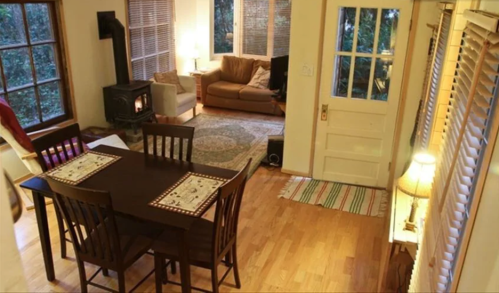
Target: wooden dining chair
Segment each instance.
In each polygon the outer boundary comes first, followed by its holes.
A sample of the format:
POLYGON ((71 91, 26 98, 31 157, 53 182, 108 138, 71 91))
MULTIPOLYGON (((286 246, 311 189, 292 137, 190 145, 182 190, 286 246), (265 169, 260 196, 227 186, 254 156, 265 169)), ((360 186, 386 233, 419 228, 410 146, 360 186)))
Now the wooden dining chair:
MULTIPOLYGON (((189 231, 187 236, 189 247, 189 265, 197 266, 211 270, 212 292, 219 292, 219 286, 225 279, 231 270, 233 270, 237 289, 242 287, 241 286, 238 268, 237 253, 237 232, 240 207, 251 162, 251 158, 244 168, 234 177, 228 182, 218 189, 216 208, 214 222, 203 219, 199 219, 189 231), (220 280, 218 277, 218 265, 223 262, 228 268, 220 280)), ((161 293, 162 285, 162 281, 165 281, 165 258, 174 261, 179 261, 179 252, 177 244, 176 234, 166 230, 154 243, 152 247, 155 254, 155 259, 156 291, 161 293)), ((210 292, 208 290, 192 287, 195 289, 204 292, 210 292)), ((166 283, 181 284, 166 280, 166 283)))
MULTIPOLYGON (((44 173, 45 172, 69 160, 85 151, 83 145, 79 125, 76 123, 54 131, 33 140, 32 144, 36 152, 38 161, 44 173)), ((59 209, 55 208, 56 217, 58 224, 58 230, 60 238, 61 252, 61 257, 66 259, 67 251, 66 241, 71 241, 65 237, 68 230, 65 230, 62 218, 59 209)))
POLYGON ((152 141, 153 147, 152 155, 156 158, 160 157, 165 158, 178 159, 178 160, 190 162, 192 157, 193 141, 194 132, 195 128, 191 127, 167 124, 147 123, 142 124, 143 135, 144 153, 147 158, 150 154, 149 145, 149 136, 153 137, 152 141), (158 152, 158 138, 161 138, 161 145, 160 152, 158 152), (167 157, 167 149, 166 138, 169 138, 169 151, 167 157), (185 158, 184 157, 184 140, 186 140, 185 158), (175 157, 175 149, 178 148, 178 153, 175 157))
MULTIPOLYGON (((91 285, 101 289, 116 292, 117 291, 92 282, 96 275, 102 270, 106 276, 108 270, 117 271, 119 292, 125 292, 125 270, 146 253, 151 247, 154 240, 160 233, 157 229, 148 227, 132 220, 115 216, 110 192, 80 188, 72 186, 47 178, 50 187, 55 193, 55 200, 69 229, 76 257, 79 272, 81 291, 87 293, 87 286, 91 285), (101 266, 87 281, 84 262, 101 266)), ((153 270, 130 291, 135 289, 152 274, 153 270)))

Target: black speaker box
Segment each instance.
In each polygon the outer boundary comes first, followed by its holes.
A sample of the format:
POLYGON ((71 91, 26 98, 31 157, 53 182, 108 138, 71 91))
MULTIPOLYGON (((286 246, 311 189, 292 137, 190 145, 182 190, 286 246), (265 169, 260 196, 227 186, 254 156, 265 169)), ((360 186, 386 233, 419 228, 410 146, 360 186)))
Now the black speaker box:
POLYGON ((272 135, 268 137, 267 160, 266 160, 269 165, 273 166, 277 166, 281 167, 282 165, 283 152, 284 140, 284 136, 280 135, 272 135))

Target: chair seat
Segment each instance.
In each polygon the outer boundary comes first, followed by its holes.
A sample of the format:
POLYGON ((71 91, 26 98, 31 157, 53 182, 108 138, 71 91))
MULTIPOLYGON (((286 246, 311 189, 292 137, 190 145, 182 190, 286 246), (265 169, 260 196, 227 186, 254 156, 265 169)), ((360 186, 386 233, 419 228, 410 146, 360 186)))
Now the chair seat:
POLYGON ((247 85, 233 83, 225 81, 219 81, 209 85, 207 89, 208 94, 220 97, 231 99, 238 99, 239 97, 239 92, 247 85))
POLYGON ((196 93, 186 92, 185 93, 179 94, 177 94, 177 99, 178 105, 179 107, 197 100, 196 93))
MULTIPOLYGON (((212 262, 212 252, 214 224, 208 220, 200 219, 192 227, 188 232, 189 254, 189 258, 191 261, 203 263, 208 263, 212 262)), ((176 260, 179 255, 177 237, 175 231, 166 230, 155 240, 152 246, 153 251, 163 254, 167 258, 176 260)))
MULTIPOLYGON (((162 231, 155 227, 152 227, 127 218, 120 217, 116 217, 116 223, 118 230, 121 252, 122 250, 123 264, 127 267, 134 262, 150 249, 154 241, 162 231)), ((100 223, 97 228, 102 242, 106 234, 110 229, 108 219, 105 219, 106 230, 100 223)), ((88 250, 92 248, 90 236, 84 240, 88 250)), ((111 251, 115 251, 114 244, 110 243, 111 247, 111 251)), ((93 237, 94 241, 96 241, 97 237, 93 237)), ((99 247, 95 243, 94 247, 99 247)))

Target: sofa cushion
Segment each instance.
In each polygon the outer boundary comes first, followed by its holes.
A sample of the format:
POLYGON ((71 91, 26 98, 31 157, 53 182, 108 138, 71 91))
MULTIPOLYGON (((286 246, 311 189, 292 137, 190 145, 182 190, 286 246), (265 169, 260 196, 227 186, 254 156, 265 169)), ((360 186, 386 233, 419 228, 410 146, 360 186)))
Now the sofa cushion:
POLYGON ((271 101, 271 97, 273 93, 271 90, 267 89, 262 89, 254 88, 249 86, 246 86, 240 91, 239 95, 241 100, 253 101, 264 102, 269 102, 271 101))
POLYGON ((270 61, 259 60, 255 60, 253 64, 253 67, 251 77, 253 77, 259 68, 260 67, 261 67, 266 70, 270 70, 271 66, 271 65, 270 61))
POLYGON ((239 98, 239 93, 246 85, 228 82, 226 81, 219 81, 209 85, 207 90, 208 94, 215 96, 226 98, 237 99, 239 98))
POLYGON ((254 59, 249 59, 232 56, 224 56, 221 65, 221 80, 239 84, 246 84, 251 80, 252 74, 254 59))

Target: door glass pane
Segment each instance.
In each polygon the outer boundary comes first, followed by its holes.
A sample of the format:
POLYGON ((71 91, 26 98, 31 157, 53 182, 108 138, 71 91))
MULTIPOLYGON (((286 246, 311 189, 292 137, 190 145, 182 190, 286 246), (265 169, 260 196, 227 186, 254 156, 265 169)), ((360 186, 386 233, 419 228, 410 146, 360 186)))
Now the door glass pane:
POLYGON ((393 55, 395 50, 396 41, 398 24, 399 14, 399 9, 382 9, 381 15, 381 19, 379 37, 377 53, 380 54, 393 55))
POLYGON ((0 47, 12 45, 26 44, 26 38, 22 12, 21 5, 17 4, 0 4, 0 47))
POLYGON ((337 51, 352 52, 353 42, 355 30, 355 24, 356 8, 350 7, 340 7, 339 14, 339 34, 337 47, 337 51))
POLYGON ((361 8, 360 11, 359 23, 359 27, 357 39, 357 52, 366 53, 372 53, 373 49, 375 34, 377 14, 377 9, 365 8, 361 8))
POLYGON ((390 84, 390 79, 391 71, 393 63, 393 59, 387 58, 377 58, 375 64, 375 69, 373 82, 371 99, 374 100, 387 101, 389 92, 390 84))
POLYGON ((356 57, 355 59, 354 76, 352 88, 352 97, 357 98, 366 99, 367 97, 369 85, 370 71, 372 60, 372 58, 362 57, 356 57))
POLYGON ((214 0, 214 53, 217 54, 229 53, 233 53, 233 49, 234 9, 234 1, 220 0, 214 0))
POLYGON ((40 122, 39 120, 36 100, 34 88, 26 89, 14 92, 8 94, 9 104, 13 110, 17 117, 20 123, 23 128, 36 124, 40 122))
POLYGON ((51 24, 49 6, 45 3, 37 3, 35 4, 25 4, 28 26, 30 35, 30 39, 32 43, 44 41, 49 41, 54 39, 51 24))
POLYGON ((41 45, 39 46, 35 46, 32 48, 33 52, 33 56, 36 73, 37 78, 37 82, 41 82, 49 79, 58 78, 57 69, 53 45, 41 45))
POLYGON ((39 86, 38 88, 42 113, 42 117, 43 121, 46 121, 64 114, 63 106, 60 92, 59 81, 54 81, 56 82, 52 82, 39 86))
POLYGON ((333 78, 333 85, 332 96, 341 97, 347 97, 348 93, 349 74, 350 72, 351 56, 336 56, 336 70, 335 74, 333 78))
POLYGON ((14 49, 1 51, 1 56, 8 89, 16 88, 22 86, 32 84, 33 81, 32 72, 28 48, 21 48, 19 49, 14 49))

